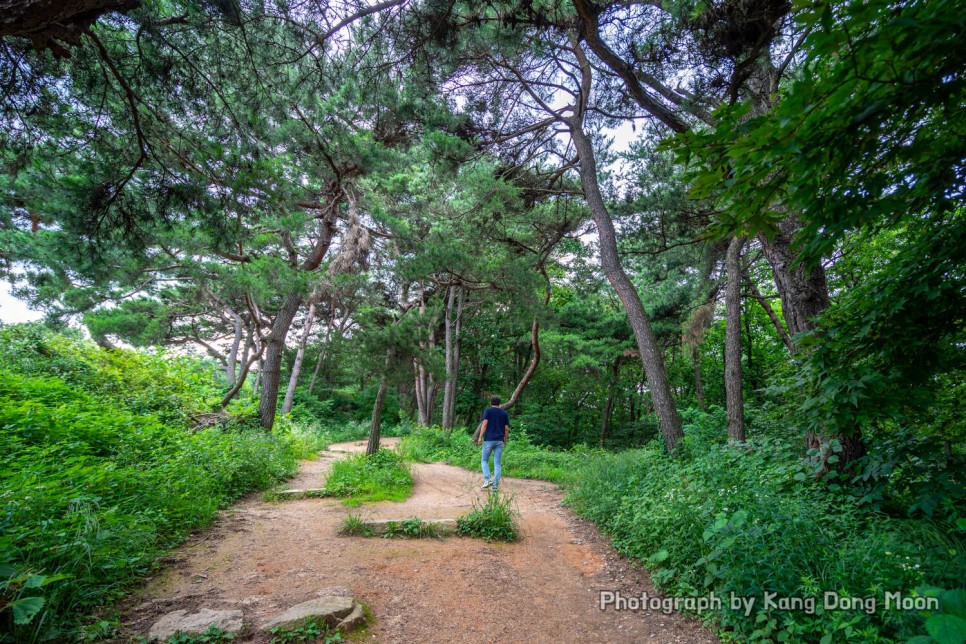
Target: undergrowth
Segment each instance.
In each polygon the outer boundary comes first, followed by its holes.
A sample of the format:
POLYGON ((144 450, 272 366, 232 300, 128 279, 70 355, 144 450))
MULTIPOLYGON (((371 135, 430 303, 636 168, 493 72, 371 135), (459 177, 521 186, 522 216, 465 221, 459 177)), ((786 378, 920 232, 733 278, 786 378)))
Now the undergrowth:
POLYGON ((297 462, 317 448, 315 436, 290 423, 271 434, 250 427, 246 417, 235 415, 226 426, 197 430, 191 422, 195 412, 204 411, 221 390, 211 381, 212 367, 195 360, 119 350, 105 351, 90 343, 56 334, 34 325, 0 327, 0 442, 3 446, 0 489, 0 641, 76 640, 105 631, 104 621, 87 617, 121 596, 132 583, 154 568, 159 557, 214 517, 217 510, 247 492, 268 487, 296 472, 297 462))
MULTIPOLYGON (((962 642, 966 634, 966 594, 961 590, 966 574, 965 529, 961 523, 903 513, 886 514, 843 486, 816 480, 798 446, 781 439, 757 436, 740 448, 728 447, 720 415, 691 412, 683 441, 672 458, 656 442, 642 449, 614 453, 588 449, 562 452, 533 445, 519 434, 504 453, 503 470, 507 476, 533 476, 560 483, 568 491, 566 502, 603 529, 620 552, 645 562, 656 585, 670 597, 725 597, 722 610, 703 614, 727 641, 852 642, 929 642, 962 642), (910 598, 929 596, 942 599, 939 611, 885 609, 886 592, 910 598), (767 592, 774 597, 815 598, 815 611, 781 610, 764 602, 767 592), (826 592, 836 597, 876 599, 876 609, 824 607, 826 592), (732 609, 727 599, 732 595, 756 599, 750 611, 732 609)), ((401 452, 416 461, 441 461, 479 471, 479 450, 465 432, 424 428, 403 439, 401 452)))

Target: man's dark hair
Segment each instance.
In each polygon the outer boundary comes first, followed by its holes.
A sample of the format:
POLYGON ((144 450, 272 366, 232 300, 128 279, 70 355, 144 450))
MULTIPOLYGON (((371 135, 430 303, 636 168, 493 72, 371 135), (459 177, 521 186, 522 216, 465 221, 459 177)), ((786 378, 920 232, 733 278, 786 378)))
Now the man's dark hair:
POLYGON ((499 406, 501 402, 501 400, 499 396, 495 396, 491 397, 491 405, 494 406, 499 406))

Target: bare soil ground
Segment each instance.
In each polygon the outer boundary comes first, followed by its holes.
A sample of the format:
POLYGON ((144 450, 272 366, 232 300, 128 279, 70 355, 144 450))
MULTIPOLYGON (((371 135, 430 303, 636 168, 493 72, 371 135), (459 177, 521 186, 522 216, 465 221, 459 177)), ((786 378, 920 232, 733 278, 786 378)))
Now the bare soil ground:
MULTIPOLYGON (((348 512, 368 519, 455 518, 467 512, 480 492, 481 474, 439 463, 413 465, 414 493, 403 503, 382 502, 349 509, 336 499, 305 499, 270 503, 253 494, 223 513, 209 529, 193 537, 160 573, 150 580, 132 601, 123 621, 127 637, 142 635, 165 613, 180 609, 242 609, 246 623, 256 627, 290 606, 326 593, 327 588, 346 588, 371 609, 374 619, 361 637, 366 641, 393 643, 454 642, 715 642, 719 641, 692 618, 655 612, 621 612, 598 610, 598 590, 619 590, 626 596, 654 595, 645 572, 616 553, 592 526, 561 505, 562 493, 550 482, 505 478, 501 489, 514 496, 524 538, 515 544, 500 544, 459 537, 413 540, 338 536, 337 531, 348 512)), ((334 445, 317 460, 303 462, 299 475, 288 484, 294 488, 319 488, 333 459, 365 448, 362 442, 334 445)), ((238 642, 266 642, 268 637, 249 627, 238 642)), ((385 439, 384 446, 392 446, 396 439, 385 439)))

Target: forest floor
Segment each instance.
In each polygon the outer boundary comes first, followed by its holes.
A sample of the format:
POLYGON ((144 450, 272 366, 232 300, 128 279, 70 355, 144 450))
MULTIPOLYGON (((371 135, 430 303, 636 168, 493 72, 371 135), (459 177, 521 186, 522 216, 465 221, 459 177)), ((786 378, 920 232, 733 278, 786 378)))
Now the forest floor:
MULTIPOLYGON (((626 597, 655 594, 644 571, 614 551, 590 524, 562 506, 562 492, 550 482, 504 478, 502 491, 513 495, 523 538, 509 545, 453 536, 445 539, 394 539, 339 536, 338 529, 349 512, 367 519, 453 519, 469 511, 480 492, 481 474, 439 463, 413 465, 414 491, 404 503, 380 502, 349 509, 338 499, 308 499, 268 502, 253 494, 222 513, 210 528, 192 537, 132 599, 124 610, 123 633, 130 638, 146 634, 151 625, 164 614, 178 609, 242 609, 246 623, 259 625, 289 607, 327 593, 327 589, 344 588, 370 608, 374 618, 360 638, 365 641, 409 643, 438 642, 718 642, 714 635, 690 617, 653 611, 600 611, 599 590, 619 591, 626 597)), ((364 448, 364 442, 334 444, 316 460, 303 462, 298 476, 287 483, 291 488, 320 488, 333 459, 364 448)), ((250 628, 237 642, 267 642, 269 637, 250 628)), ((384 446, 393 446, 398 439, 384 439, 384 446)))

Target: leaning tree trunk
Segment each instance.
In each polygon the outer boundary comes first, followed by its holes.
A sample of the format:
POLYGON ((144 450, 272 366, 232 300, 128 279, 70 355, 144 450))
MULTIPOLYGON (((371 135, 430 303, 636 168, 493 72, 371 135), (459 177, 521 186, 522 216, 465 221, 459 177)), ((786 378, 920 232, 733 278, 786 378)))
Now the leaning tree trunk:
POLYGON ((259 413, 261 426, 268 430, 272 429, 277 409, 282 360, 287 333, 302 301, 301 294, 290 294, 279 310, 273 322, 271 330, 265 341, 265 357, 261 372, 261 393, 259 403, 259 413))
POLYGON ((381 375, 378 389, 372 412, 370 428, 366 453, 368 456, 374 454, 379 450, 381 429, 381 421, 384 404, 388 386, 388 373, 394 351, 390 349, 385 360, 385 367, 381 375))
POLYGON ((220 404, 223 411, 230 402, 237 394, 244 384, 251 366, 254 362, 260 358, 260 353, 255 353, 248 359, 244 360, 240 374, 235 383, 223 398, 220 404))
POLYGON ((667 377, 663 352, 655 335, 636 289, 622 267, 618 253, 615 227, 604 202, 598 183, 596 161, 591 141, 583 130, 581 122, 575 117, 570 120, 570 131, 580 159, 580 176, 584 194, 598 230, 600 247, 601 265, 609 281, 622 301, 634 333, 643 363, 649 388, 667 450, 672 452, 683 435, 682 424, 674 403, 673 395, 667 377))
POLYGON ((316 303, 313 299, 310 303, 304 328, 293 366, 285 397, 283 402, 282 413, 286 414, 290 413, 293 403, 294 395, 304 358, 307 341, 313 325, 315 314, 316 303))
POLYGON ((777 316, 774 310, 768 302, 766 298, 762 295, 751 277, 748 275, 748 283, 750 294, 760 305, 765 312, 783 343, 784 343, 791 354, 796 353, 796 348, 782 323, 777 316))
POLYGON ((744 237, 733 237, 729 245, 726 257, 727 286, 726 295, 725 385, 727 418, 727 430, 729 441, 744 442, 746 438, 745 433, 742 384, 741 345, 740 257, 744 241, 744 237))

